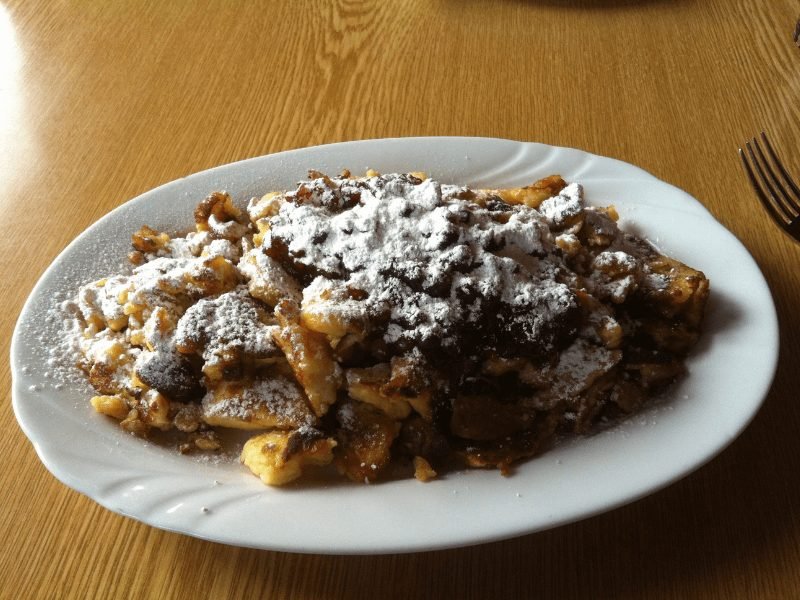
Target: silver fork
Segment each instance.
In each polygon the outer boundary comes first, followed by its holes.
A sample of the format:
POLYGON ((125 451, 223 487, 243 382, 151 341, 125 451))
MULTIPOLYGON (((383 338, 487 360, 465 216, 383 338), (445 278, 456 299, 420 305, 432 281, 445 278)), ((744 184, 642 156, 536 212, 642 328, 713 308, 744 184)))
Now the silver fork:
POLYGON ((739 147, 739 154, 752 186, 761 203, 778 226, 796 241, 800 242, 800 190, 777 156, 763 130, 760 136, 767 154, 762 149, 762 145, 756 137, 745 143, 747 153, 739 147))

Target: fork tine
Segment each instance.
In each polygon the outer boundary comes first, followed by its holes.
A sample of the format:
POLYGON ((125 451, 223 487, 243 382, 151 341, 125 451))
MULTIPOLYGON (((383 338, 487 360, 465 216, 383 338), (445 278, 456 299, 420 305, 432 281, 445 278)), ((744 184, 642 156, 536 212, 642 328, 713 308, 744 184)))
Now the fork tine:
MULTIPOLYGON (((795 197, 795 207, 800 203, 800 188, 794 181, 777 156, 773 148, 764 131, 762 131, 761 136, 764 142, 768 152, 773 162, 780 172, 784 180, 794 193, 795 197)), ((796 210, 800 211, 800 206, 796 210)))
POLYGON ((757 175, 757 180, 766 200, 781 217, 782 226, 785 226, 787 220, 791 221, 795 215, 783 202, 777 193, 767 176, 753 149, 756 140, 754 139, 745 143, 749 156, 751 166, 757 175))
MULTIPOLYGON (((747 173, 749 181, 759 200, 769 215, 773 220, 781 229, 785 229, 786 225, 785 219, 777 210, 759 184, 755 174, 742 148, 739 148, 739 154, 744 167, 747 173)), ((752 152, 747 142, 748 150, 752 152)))
MULTIPOLYGON (((748 142, 748 148, 754 161, 759 174, 765 178, 768 174, 767 186, 772 196, 773 203, 776 203, 790 221, 800 214, 800 207, 797 202, 792 199, 782 183, 778 178, 770 163, 766 158, 757 139, 753 139, 752 142, 757 155, 757 161, 752 149, 748 142)), ((772 152, 773 162, 782 168, 782 164, 772 152)))

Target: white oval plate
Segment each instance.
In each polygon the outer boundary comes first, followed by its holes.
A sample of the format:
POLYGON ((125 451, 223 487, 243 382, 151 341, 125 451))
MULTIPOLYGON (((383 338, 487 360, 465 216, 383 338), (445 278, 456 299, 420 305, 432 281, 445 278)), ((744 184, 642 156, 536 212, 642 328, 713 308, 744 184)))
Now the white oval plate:
POLYGON ((774 305, 762 274, 744 247, 693 198, 632 165, 572 149, 503 140, 475 138, 408 138, 351 142, 290 151, 226 165, 171 182, 122 205, 85 231, 58 257, 36 285, 21 314, 12 340, 13 405, 18 421, 45 465, 57 478, 111 510, 161 528, 224 543, 284 551, 345 554, 420 551, 492 541, 541 530, 593 515, 635 500, 685 476, 725 448, 753 418, 769 388, 777 363, 778 333, 774 305), (357 173, 369 167, 383 172, 423 170, 441 181, 486 186, 518 186, 554 172, 584 184, 589 203, 617 205, 624 225, 646 235, 667 253, 705 272, 712 284, 705 335, 689 361, 690 374, 669 390, 667 397, 627 421, 601 433, 563 443, 541 457, 521 464, 509 478, 492 471, 460 471, 426 484, 409 479, 366 486, 337 483, 281 489, 265 487, 236 461, 203 462, 124 434, 113 421, 95 413, 88 404, 89 387, 55 387, 44 360, 55 333, 44 320, 55 296, 120 268, 129 247, 130 233, 144 223, 172 232, 189 226, 194 205, 212 190, 227 189, 239 202, 272 189, 289 188, 311 168, 332 173, 348 168, 357 173))

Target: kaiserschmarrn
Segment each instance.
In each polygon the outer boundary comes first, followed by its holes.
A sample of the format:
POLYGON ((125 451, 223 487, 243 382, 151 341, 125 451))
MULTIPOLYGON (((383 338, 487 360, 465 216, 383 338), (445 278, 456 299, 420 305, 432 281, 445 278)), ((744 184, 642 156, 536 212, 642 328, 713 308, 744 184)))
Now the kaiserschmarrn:
POLYGON ((241 451, 241 461, 267 484, 282 485, 317 467, 332 464, 344 476, 358 482, 413 475, 425 482, 447 468, 494 467, 506 473, 512 463, 543 452, 558 435, 589 432, 597 423, 636 411, 653 393, 684 373, 684 359, 699 338, 709 286, 704 274, 666 256, 645 240, 619 229, 615 208, 586 206, 581 185, 550 176, 523 188, 479 189, 439 183, 420 173, 331 177, 314 171, 294 189, 252 199, 244 214, 225 192, 213 192, 194 211, 195 230, 181 238, 144 226, 132 235, 131 273, 114 275, 83 286, 69 308, 79 327, 80 366, 97 393, 90 402, 97 411, 120 421, 121 428, 140 437, 171 430, 181 452, 215 452, 221 448, 221 428, 252 431, 241 451))

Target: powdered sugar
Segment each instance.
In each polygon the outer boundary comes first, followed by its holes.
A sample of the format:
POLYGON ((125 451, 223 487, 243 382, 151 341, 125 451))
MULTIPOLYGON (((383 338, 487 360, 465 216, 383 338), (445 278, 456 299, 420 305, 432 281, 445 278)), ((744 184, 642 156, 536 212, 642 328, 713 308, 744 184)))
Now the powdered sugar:
POLYGON ((288 299, 300 301, 301 289, 297 281, 288 275, 284 269, 272 258, 266 255, 260 247, 248 251, 238 263, 239 270, 249 281, 251 294, 273 306, 281 299, 288 299))
POLYGON ((213 257, 220 256, 235 263, 241 255, 241 249, 238 244, 227 239, 214 239, 208 244, 203 251, 204 256, 213 257))
POLYGON ((207 258, 182 258, 161 257, 146 263, 135 269, 131 278, 130 287, 134 290, 128 301, 135 305, 151 308, 158 306, 173 306, 176 302, 176 296, 182 293, 198 296, 202 294, 202 289, 195 282, 203 281, 215 277, 215 273, 206 263, 207 258))
POLYGON ((204 231, 202 232, 190 232, 184 237, 179 237, 171 238, 167 246, 167 252, 163 255, 175 258, 190 258, 200 256, 204 248, 212 243, 214 239, 211 232, 204 231))
POLYGON ((304 394, 296 382, 280 374, 274 374, 266 379, 259 379, 250 383, 237 394, 221 398, 213 391, 206 394, 202 402, 205 418, 221 417, 240 420, 246 422, 261 414, 267 413, 273 419, 277 426, 288 427, 314 423, 314 417, 308 407, 304 394))
POLYGON ((235 220, 224 221, 217 218, 216 214, 211 214, 208 219, 208 225, 211 232, 214 236, 231 240, 238 240, 247 233, 247 227, 235 220))
POLYGON ((548 224, 557 227, 565 225, 570 219, 574 219, 582 212, 584 207, 583 198, 583 189, 581 185, 576 183, 572 183, 565 187, 558 195, 543 201, 539 207, 539 211, 545 218, 548 224))
POLYGON ((605 251, 600 253, 592 260, 592 274, 589 281, 592 290, 598 298, 610 300, 617 304, 622 303, 638 286, 641 276, 641 265, 639 260, 630 254, 622 251, 605 251))
POLYGON ((278 351, 272 340, 273 327, 262 323, 256 303, 247 294, 247 290, 242 286, 233 291, 222 294, 214 298, 202 299, 188 309, 178 323, 175 336, 176 344, 180 347, 201 349, 203 359, 208 364, 231 359, 232 356, 246 355, 252 357, 263 357, 275 355, 278 351))
POLYGON ((576 400, 579 394, 590 386, 595 380, 613 367, 621 359, 622 353, 592 344, 583 339, 578 338, 560 354, 558 363, 554 371, 554 379, 553 392, 556 397, 569 401, 576 400))
MULTIPOLYGON (((468 325, 507 353, 548 351, 557 337, 570 329, 569 321, 577 306, 569 288, 554 278, 564 267, 544 217, 532 209, 504 205, 503 211, 490 210, 465 200, 443 195, 440 184, 430 180, 420 182, 408 176, 388 175, 362 181, 319 179, 301 183, 298 191, 286 194, 287 199, 271 222, 263 243, 268 253, 284 252, 312 287, 304 293, 304 302, 313 302, 319 312, 326 297, 337 316, 384 323, 384 342, 401 351, 418 346, 432 352, 438 348, 458 353, 468 325), (360 300, 342 305, 342 300, 355 294, 360 300)), ((567 195, 571 203, 580 201, 580 186, 572 186, 567 195)))

